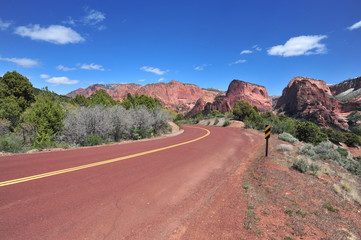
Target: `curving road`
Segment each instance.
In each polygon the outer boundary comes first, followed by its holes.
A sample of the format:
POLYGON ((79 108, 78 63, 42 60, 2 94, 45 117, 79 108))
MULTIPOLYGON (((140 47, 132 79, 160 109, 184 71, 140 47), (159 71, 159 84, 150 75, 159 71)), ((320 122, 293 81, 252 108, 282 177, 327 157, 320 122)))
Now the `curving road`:
POLYGON ((236 128, 204 127, 185 126, 185 132, 181 135, 153 140, 56 152, 25 154, 0 157, 0 239, 125 239, 197 239, 191 231, 198 227, 184 227, 200 216, 205 207, 219 200, 216 193, 227 184, 226 179, 237 174, 243 162, 250 161, 258 151, 262 141, 260 135, 247 130, 236 128), (182 228, 181 234, 174 234, 182 228))

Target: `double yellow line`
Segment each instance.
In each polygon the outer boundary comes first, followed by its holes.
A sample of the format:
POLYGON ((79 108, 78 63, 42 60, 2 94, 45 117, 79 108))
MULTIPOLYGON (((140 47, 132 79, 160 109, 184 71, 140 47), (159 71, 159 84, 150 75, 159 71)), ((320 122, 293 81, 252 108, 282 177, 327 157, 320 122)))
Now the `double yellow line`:
POLYGON ((49 172, 41 174, 16 179, 0 182, 0 187, 34 180, 52 176, 61 174, 80 170, 107 164, 116 162, 132 158, 149 154, 173 148, 187 144, 195 142, 202 139, 206 137, 211 133, 208 129, 197 127, 191 127, 193 128, 197 128, 206 131, 206 134, 202 136, 195 139, 180 143, 160 148, 143 152, 130 155, 112 159, 107 160, 93 163, 79 166, 60 170, 56 171, 49 172))

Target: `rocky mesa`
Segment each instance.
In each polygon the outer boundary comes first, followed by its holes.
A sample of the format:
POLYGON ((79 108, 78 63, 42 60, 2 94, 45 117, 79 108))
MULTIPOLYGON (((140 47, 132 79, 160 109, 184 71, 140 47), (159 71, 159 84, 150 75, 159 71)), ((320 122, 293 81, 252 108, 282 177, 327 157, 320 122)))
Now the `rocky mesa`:
POLYGON ((189 116, 193 116, 201 112, 207 113, 213 110, 217 110, 223 113, 230 111, 234 107, 236 100, 244 100, 248 102, 252 105, 258 108, 259 111, 263 112, 272 110, 272 99, 268 95, 266 88, 262 86, 238 80, 233 80, 230 84, 227 91, 225 95, 220 95, 215 98, 214 101, 207 101, 207 99, 199 99, 196 104, 194 108, 188 113, 189 116))
POLYGON ((351 81, 346 81, 339 84, 333 85, 330 88, 324 81, 303 77, 294 77, 284 90, 281 97, 279 98, 275 107, 278 112, 284 112, 288 115, 301 117, 321 124, 322 125, 333 125, 341 127, 347 127, 347 122, 345 118, 351 111, 361 111, 361 105, 356 101, 347 101, 341 102, 337 96, 348 91, 348 93, 355 91, 356 88, 360 89, 360 79, 351 81))
POLYGON ((133 95, 146 95, 160 99, 164 107, 170 108, 175 110, 178 112, 183 113, 187 112, 194 107, 198 99, 202 98, 208 101, 212 102, 219 93, 215 91, 206 90, 192 84, 186 84, 173 80, 167 83, 163 83, 149 84, 144 86, 137 84, 96 84, 84 89, 80 88, 66 95, 69 97, 74 97, 78 94, 88 97, 99 89, 104 89, 114 100, 123 100, 127 95, 129 93, 133 95))

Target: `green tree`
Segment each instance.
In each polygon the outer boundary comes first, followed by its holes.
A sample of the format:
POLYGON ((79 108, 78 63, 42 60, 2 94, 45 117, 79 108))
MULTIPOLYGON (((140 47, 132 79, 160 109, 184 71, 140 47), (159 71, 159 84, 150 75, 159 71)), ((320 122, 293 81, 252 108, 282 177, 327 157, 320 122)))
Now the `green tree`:
POLYGON ((345 137, 346 137, 345 144, 351 147, 354 147, 361 146, 361 137, 353 133, 344 133, 345 137))
POLYGON ((233 109, 233 115, 234 115, 236 120, 244 121, 246 119, 250 121, 258 119, 259 115, 258 113, 247 101, 243 100, 238 100, 235 104, 235 105, 233 109))
POLYGON ((92 106, 100 105, 107 106, 113 106, 117 103, 116 102, 104 89, 100 89, 91 95, 88 101, 89 105, 92 106))
POLYGON ((147 107, 149 109, 153 109, 158 106, 161 106, 161 103, 159 99, 150 97, 151 96, 143 95, 137 95, 133 96, 129 93, 128 93, 126 98, 123 99, 122 103, 121 103, 123 107, 127 109, 134 108, 138 107, 143 106, 147 107))
POLYGON ((23 114, 23 121, 26 123, 32 124, 36 130, 35 134, 36 134, 35 138, 34 147, 40 148, 49 147, 53 145, 53 140, 56 135, 60 133, 62 127, 65 114, 60 105, 60 104, 50 100, 45 94, 41 94, 43 95, 36 96, 36 100, 23 114))
POLYGON ((28 79, 15 71, 11 72, 9 72, 5 73, 1 79, 0 77, 0 97, 1 99, 12 96, 15 97, 18 104, 22 110, 23 112, 33 101, 34 103, 34 90, 32 85, 28 79))
POLYGON ((87 98, 83 95, 77 94, 74 99, 73 98, 71 102, 76 104, 80 106, 87 106, 89 105, 89 101, 88 98, 87 98))
POLYGON ((319 143, 327 140, 327 136, 326 134, 321 132, 319 127, 315 124, 311 122, 296 121, 296 138, 297 138, 301 141, 307 142, 310 143, 315 144, 315 145, 319 143))
POLYGON ((233 114, 236 120, 239 120, 244 122, 246 127, 260 130, 263 129, 264 125, 264 121, 263 119, 255 108, 248 103, 247 101, 243 100, 238 100, 235 104, 234 108, 233 109, 233 114))
POLYGON ((19 104, 17 100, 18 100, 15 96, 11 95, 4 98, 0 99, 0 118, 3 118, 8 120, 11 122, 12 128, 16 127, 19 122, 21 113, 23 112, 23 110, 19 104))

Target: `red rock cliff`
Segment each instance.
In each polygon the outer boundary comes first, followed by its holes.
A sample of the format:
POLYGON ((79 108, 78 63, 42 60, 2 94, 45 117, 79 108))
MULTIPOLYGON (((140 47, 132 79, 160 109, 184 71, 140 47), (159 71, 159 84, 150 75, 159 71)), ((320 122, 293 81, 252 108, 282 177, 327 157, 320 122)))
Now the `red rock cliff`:
POLYGON ((333 95, 337 95, 346 91, 350 89, 354 89, 352 90, 355 91, 359 89, 361 89, 361 77, 357 77, 357 78, 350 79, 342 82, 338 84, 330 85, 329 87, 333 95))
POLYGON ((337 125, 341 127, 345 126, 345 122, 337 115, 341 112, 342 104, 337 99, 333 98, 330 89, 324 81, 301 77, 293 78, 288 85, 283 91, 282 95, 278 100, 276 107, 280 112, 284 112, 289 115, 298 115, 309 120, 317 122, 324 125, 331 124, 337 125))
POLYGON ((185 84, 175 81, 171 81, 168 83, 164 83, 150 84, 143 86, 136 84, 99 84, 93 85, 85 89, 79 89, 72 92, 66 95, 70 97, 74 97, 78 94, 88 97, 92 94, 98 89, 102 89, 106 90, 111 97, 116 100, 120 100, 124 99, 127 95, 129 93, 133 95, 137 94, 140 95, 144 94, 152 97, 160 99, 163 105, 168 108, 171 108, 180 112, 187 112, 194 107, 196 102, 199 98, 203 98, 206 101, 213 101, 218 94, 217 92, 205 90, 195 85, 189 84, 185 84))
POLYGON ((217 110, 223 113, 227 112, 233 108, 236 101, 239 100, 245 100, 252 105, 257 107, 261 111, 272 111, 272 101, 269 97, 267 91, 265 87, 250 83, 238 80, 233 80, 230 84, 227 91, 225 96, 221 95, 216 97, 213 102, 209 101, 206 105, 204 99, 198 103, 195 107, 188 115, 192 116, 202 111, 207 113, 213 110, 217 110), (201 108, 199 105, 205 106, 201 108))

